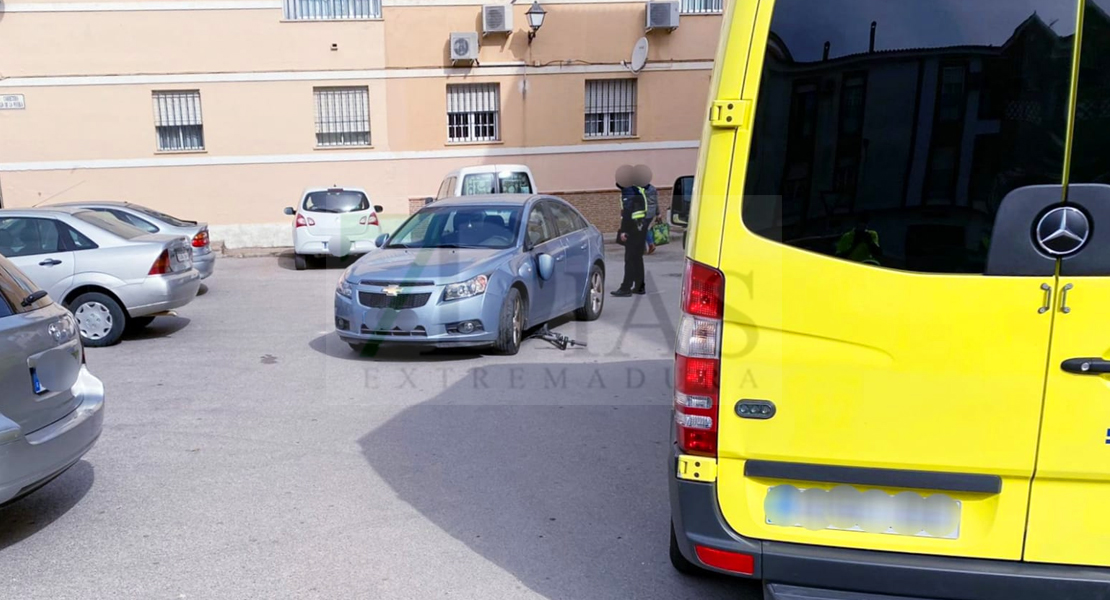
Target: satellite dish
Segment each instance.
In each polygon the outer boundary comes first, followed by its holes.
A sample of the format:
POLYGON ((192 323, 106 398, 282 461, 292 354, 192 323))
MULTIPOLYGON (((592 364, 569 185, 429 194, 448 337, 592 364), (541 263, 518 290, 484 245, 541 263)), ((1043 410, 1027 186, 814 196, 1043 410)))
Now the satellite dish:
POLYGON ((647 37, 641 37, 634 46, 630 63, 628 68, 634 73, 639 73, 645 66, 648 58, 649 44, 647 37))

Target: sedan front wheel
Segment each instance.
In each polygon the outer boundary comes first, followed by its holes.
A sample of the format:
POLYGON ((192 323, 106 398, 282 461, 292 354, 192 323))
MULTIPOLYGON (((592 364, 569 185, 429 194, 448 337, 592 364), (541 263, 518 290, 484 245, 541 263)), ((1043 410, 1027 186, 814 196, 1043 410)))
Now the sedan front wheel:
POLYGON ((498 338, 494 345, 497 352, 504 355, 516 355, 519 351, 522 340, 524 319, 524 303, 517 288, 510 288, 507 293, 500 314, 498 334, 498 338))

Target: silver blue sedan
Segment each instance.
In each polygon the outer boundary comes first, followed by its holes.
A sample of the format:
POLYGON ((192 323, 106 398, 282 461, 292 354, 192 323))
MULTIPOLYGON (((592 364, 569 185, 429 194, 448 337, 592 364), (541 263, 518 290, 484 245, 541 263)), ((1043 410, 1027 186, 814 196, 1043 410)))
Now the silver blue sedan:
POLYGON ((377 241, 378 249, 361 258, 343 273, 335 295, 335 322, 338 335, 359 352, 369 343, 421 344, 439 347, 462 346, 491 346, 503 354, 517 354, 525 330, 573 311, 580 320, 597 320, 603 309, 605 264, 602 234, 573 207, 557 197, 530 195, 491 195, 446 199, 425 207, 408 219, 392 236, 382 235, 377 241))

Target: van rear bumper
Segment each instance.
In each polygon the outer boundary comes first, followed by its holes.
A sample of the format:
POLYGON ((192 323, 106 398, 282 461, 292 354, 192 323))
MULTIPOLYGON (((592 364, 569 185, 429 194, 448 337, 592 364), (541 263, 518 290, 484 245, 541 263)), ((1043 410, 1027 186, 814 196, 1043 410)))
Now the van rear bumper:
POLYGON ((670 487, 672 520, 679 548, 686 559, 707 570, 729 574, 707 566, 699 561, 694 551, 694 545, 750 554, 755 558, 754 578, 764 580, 768 600, 982 600, 1004 598, 1008 600, 1042 600, 1054 598, 1073 600, 1110 600, 1110 569, 1078 566, 1045 565, 1020 562, 919 555, 813 546, 748 539, 737 534, 726 524, 718 506, 715 484, 681 480, 675 477, 678 462, 671 460, 670 487))

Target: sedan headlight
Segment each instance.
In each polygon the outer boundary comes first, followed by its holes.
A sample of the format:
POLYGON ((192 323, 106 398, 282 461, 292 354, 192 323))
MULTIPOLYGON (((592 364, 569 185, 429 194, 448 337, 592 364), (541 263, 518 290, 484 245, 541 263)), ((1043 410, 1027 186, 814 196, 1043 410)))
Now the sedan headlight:
POLYGON ((337 285, 336 292, 337 295, 350 299, 353 295, 353 289, 349 282, 345 278, 341 278, 337 285))
POLYGON ((67 342, 75 337, 77 333, 77 327, 74 319, 71 315, 67 314, 61 318, 48 326, 48 332, 57 343, 61 344, 67 342))
POLYGON ((467 298, 483 294, 486 290, 488 285, 488 276, 484 275, 480 275, 464 282, 448 284, 445 289, 444 294, 444 301, 454 300, 467 298))

